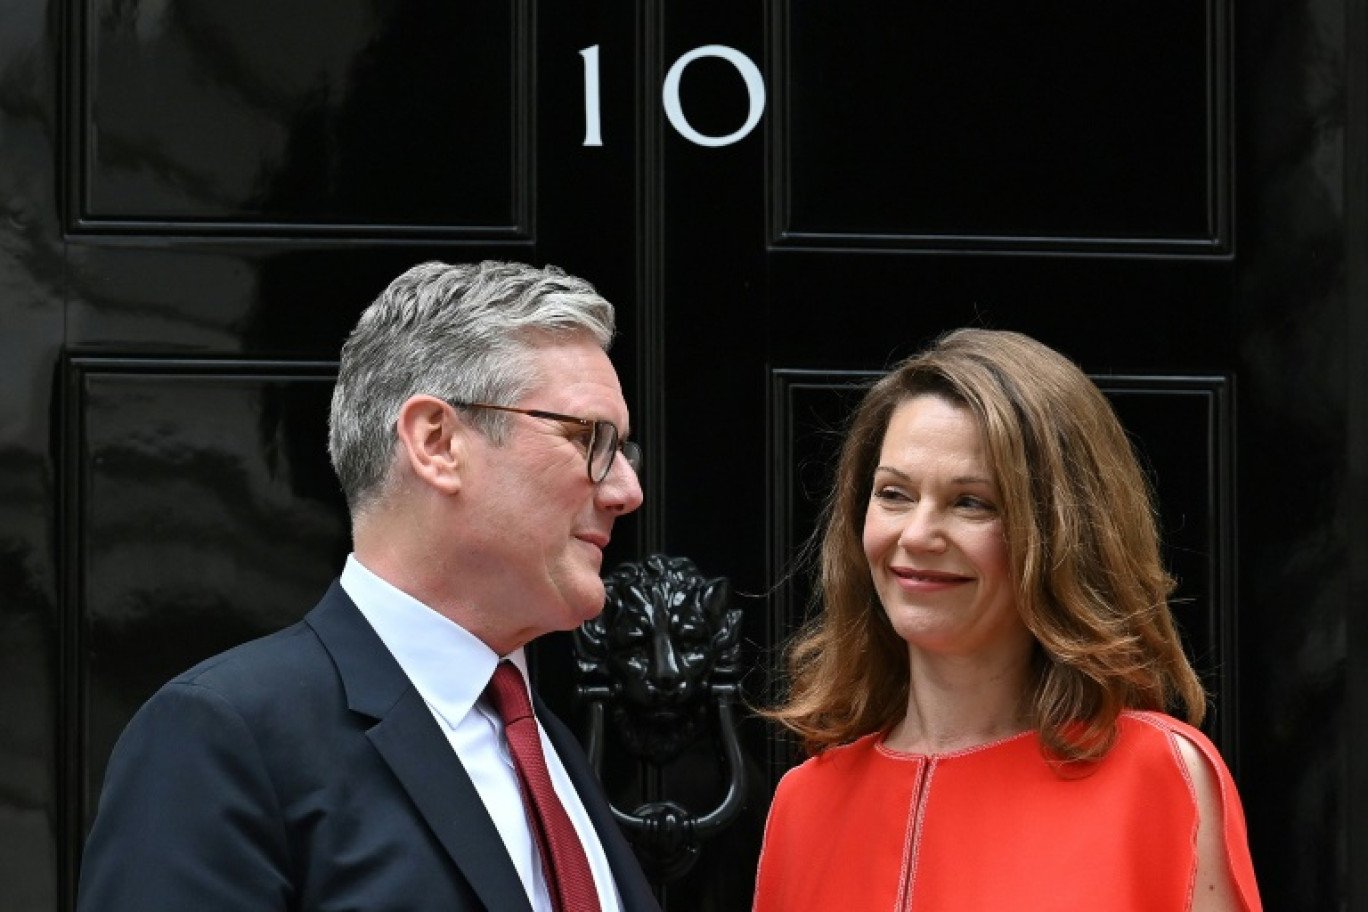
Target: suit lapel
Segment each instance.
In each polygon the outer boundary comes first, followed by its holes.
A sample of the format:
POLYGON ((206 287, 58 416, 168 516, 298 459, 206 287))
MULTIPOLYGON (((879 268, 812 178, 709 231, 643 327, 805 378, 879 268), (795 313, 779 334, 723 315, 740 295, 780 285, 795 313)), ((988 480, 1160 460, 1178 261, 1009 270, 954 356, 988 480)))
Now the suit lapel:
POLYGON ((346 690, 349 709, 377 720, 367 735, 408 794, 424 820, 488 909, 532 911, 520 878, 481 799, 430 711, 378 636, 336 581, 317 607, 306 618, 332 656, 346 690))
POLYGON ((443 846, 447 849, 483 902, 491 909, 531 909, 523 887, 500 836, 473 785, 419 694, 410 687, 384 718, 368 732, 369 737, 394 772, 443 846))

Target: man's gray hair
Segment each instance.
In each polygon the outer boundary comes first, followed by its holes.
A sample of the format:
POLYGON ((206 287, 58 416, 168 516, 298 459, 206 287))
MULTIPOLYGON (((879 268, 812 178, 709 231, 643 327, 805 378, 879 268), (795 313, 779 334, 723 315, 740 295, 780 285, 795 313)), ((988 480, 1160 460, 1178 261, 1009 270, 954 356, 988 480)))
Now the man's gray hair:
MULTIPOLYGON (((432 261, 415 266, 393 281, 364 312, 344 344, 329 417, 329 454, 354 518, 367 509, 383 492, 392 467, 399 410, 412 395, 429 394, 443 399, 511 405, 540 381, 528 357, 538 337, 566 338, 589 336, 606 352, 616 331, 614 309, 589 283, 553 266, 539 268, 520 263, 495 261, 453 265, 432 261)), ((498 445, 503 439, 509 415, 485 410, 470 410, 466 416, 498 445)))

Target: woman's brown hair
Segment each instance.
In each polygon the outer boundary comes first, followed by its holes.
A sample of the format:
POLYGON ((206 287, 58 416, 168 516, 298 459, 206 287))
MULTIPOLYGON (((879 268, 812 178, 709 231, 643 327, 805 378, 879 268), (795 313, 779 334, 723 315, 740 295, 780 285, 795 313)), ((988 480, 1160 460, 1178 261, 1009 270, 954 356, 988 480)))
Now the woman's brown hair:
POLYGON ((1024 704, 1048 754, 1063 761, 1100 759, 1115 741, 1119 713, 1129 709, 1174 711, 1195 725, 1205 716, 1205 694, 1182 649, 1167 601, 1175 584, 1162 565, 1152 493, 1127 436, 1103 394, 1070 360, 1032 338, 1012 332, 964 329, 946 335, 922 353, 904 361, 871 387, 851 418, 820 530, 818 611, 786 651, 791 681, 786 701, 766 714, 795 731, 812 754, 890 726, 905 714, 909 687, 908 651, 879 604, 862 544, 862 530, 884 434, 895 408, 915 395, 937 395, 968 409, 978 421, 997 483, 1020 616, 1037 641, 1034 675, 1024 704))

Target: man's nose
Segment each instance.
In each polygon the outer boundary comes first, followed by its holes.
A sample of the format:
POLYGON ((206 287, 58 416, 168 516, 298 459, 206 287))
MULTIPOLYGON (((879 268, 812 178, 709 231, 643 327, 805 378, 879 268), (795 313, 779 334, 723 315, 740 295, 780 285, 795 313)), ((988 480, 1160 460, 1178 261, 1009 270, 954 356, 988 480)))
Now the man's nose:
POLYGON ((597 487, 596 498, 600 507, 618 514, 627 514, 640 507, 644 498, 638 475, 623 455, 619 452, 615 457, 607 475, 597 487))

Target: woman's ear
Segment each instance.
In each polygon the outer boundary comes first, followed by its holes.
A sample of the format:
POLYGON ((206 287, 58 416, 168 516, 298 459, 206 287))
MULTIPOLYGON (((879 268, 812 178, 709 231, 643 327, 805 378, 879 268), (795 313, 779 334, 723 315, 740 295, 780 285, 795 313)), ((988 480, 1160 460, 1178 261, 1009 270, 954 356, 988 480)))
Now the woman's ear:
POLYGON ((401 408, 397 421, 396 432, 401 455, 416 478, 442 493, 455 495, 461 487, 461 474, 465 466, 465 449, 470 429, 456 415, 452 407, 432 396, 416 395, 407 400, 401 408))

